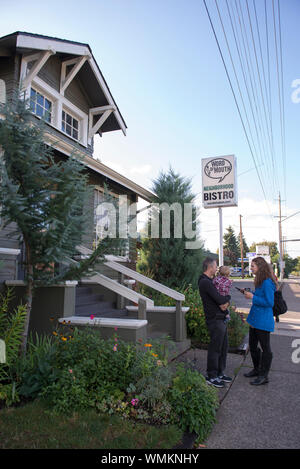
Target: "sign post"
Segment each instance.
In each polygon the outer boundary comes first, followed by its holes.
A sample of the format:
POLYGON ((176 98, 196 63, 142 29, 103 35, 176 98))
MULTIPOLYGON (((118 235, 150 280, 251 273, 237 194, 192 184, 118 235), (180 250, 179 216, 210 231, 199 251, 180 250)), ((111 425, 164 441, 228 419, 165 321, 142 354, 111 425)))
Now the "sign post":
POLYGON ((227 155, 229 156, 212 157, 202 159, 202 202, 204 208, 218 208, 219 220, 219 266, 223 265, 224 261, 223 254, 223 226, 222 211, 223 207, 233 207, 238 205, 237 198, 236 163, 236 159, 235 155, 227 155))
POLYGON ((221 266, 224 264, 223 251, 223 222, 222 211, 222 207, 220 207, 218 208, 219 216, 219 266, 221 266))

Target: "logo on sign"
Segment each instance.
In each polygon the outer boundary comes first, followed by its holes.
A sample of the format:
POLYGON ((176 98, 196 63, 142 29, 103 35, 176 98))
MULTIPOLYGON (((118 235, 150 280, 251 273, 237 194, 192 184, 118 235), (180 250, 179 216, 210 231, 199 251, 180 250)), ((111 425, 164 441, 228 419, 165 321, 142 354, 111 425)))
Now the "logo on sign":
POLYGON ((204 172, 209 178, 214 179, 218 179, 218 183, 221 183, 225 178, 232 170, 232 166, 231 162, 226 159, 222 158, 217 158, 212 160, 207 163, 204 169, 204 172))

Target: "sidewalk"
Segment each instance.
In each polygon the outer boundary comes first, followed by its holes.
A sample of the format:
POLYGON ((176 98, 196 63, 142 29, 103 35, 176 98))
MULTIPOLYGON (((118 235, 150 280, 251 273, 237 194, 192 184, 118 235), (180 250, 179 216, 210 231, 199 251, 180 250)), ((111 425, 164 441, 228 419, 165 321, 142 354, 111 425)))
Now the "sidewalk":
MULTIPOLYGON (((233 383, 225 389, 219 389, 220 405, 217 414, 217 422, 207 440, 204 444, 207 449, 300 449, 300 323, 297 329, 283 330, 284 321, 271 336, 271 345, 273 353, 273 360, 268 384, 257 387, 250 385, 250 379, 243 376, 252 366, 250 354, 244 355, 228 354, 226 373, 234 378, 233 383), (299 353, 291 346, 294 340, 298 340, 297 346, 299 353), (298 359, 299 363, 292 363, 292 352, 298 359)), ((206 350, 190 350, 180 357, 181 361, 192 360, 193 366, 205 375, 206 363, 206 350)))

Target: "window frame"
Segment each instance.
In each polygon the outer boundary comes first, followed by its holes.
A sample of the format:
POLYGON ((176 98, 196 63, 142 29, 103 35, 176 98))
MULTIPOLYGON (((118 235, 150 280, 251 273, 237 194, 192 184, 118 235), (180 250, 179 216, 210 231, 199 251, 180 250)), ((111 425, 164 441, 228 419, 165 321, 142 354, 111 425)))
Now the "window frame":
MULTIPOLYGON (((40 77, 35 76, 26 89, 26 96, 30 98, 31 88, 33 88, 46 97, 52 103, 51 122, 47 123, 55 128, 55 129, 75 142, 80 144, 87 148, 88 146, 88 114, 84 112, 76 106, 56 90, 46 83, 40 77), (78 121, 78 139, 76 139, 62 130, 62 109, 78 121)), ((36 117, 40 118, 37 114, 33 112, 36 117)))
POLYGON ((30 99, 29 97, 30 105, 30 109, 33 114, 38 117, 45 120, 47 123, 52 124, 53 113, 54 103, 52 99, 51 99, 44 93, 32 84, 31 83, 30 90, 30 99), (50 116, 50 120, 48 120, 45 116, 48 110, 47 110, 45 106, 45 101, 47 100, 50 104, 51 105, 49 114, 50 116), (34 102, 35 108, 35 110, 32 109, 32 103, 33 101, 32 96, 32 92, 33 90, 36 95, 36 98, 34 102), (38 106, 44 110, 43 114, 39 115, 36 111, 37 106, 38 106), (40 103, 38 103, 38 97, 37 95, 40 95, 43 99, 43 105, 40 103))
POLYGON ((64 106, 62 107, 61 122, 61 130, 64 134, 80 143, 81 131, 81 122, 79 118, 72 113, 64 106), (71 135, 67 132, 66 128, 68 125, 71 129, 71 135), (71 119, 71 123, 67 123, 67 117, 68 115, 71 119), (73 131, 77 132, 77 138, 73 136, 73 131), (75 120, 77 123, 77 128, 73 127, 75 126, 73 124, 75 120), (63 118, 63 114, 65 114, 66 119, 64 120, 63 118), (63 128, 63 124, 65 128, 64 130, 63 128))

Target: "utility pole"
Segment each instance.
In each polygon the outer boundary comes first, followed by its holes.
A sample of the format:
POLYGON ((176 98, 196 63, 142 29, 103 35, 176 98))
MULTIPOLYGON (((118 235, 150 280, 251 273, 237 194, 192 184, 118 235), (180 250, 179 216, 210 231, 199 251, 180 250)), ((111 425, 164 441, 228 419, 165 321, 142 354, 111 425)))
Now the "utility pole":
POLYGON ((279 244, 280 262, 280 280, 282 283, 283 279, 284 270, 283 265, 283 258, 282 239, 282 224, 281 205, 281 200, 280 191, 279 193, 279 244))
POLYGON ((242 277, 243 279, 244 277, 244 259, 243 246, 243 242, 242 225, 242 215, 240 215, 240 241, 241 259, 242 277))

